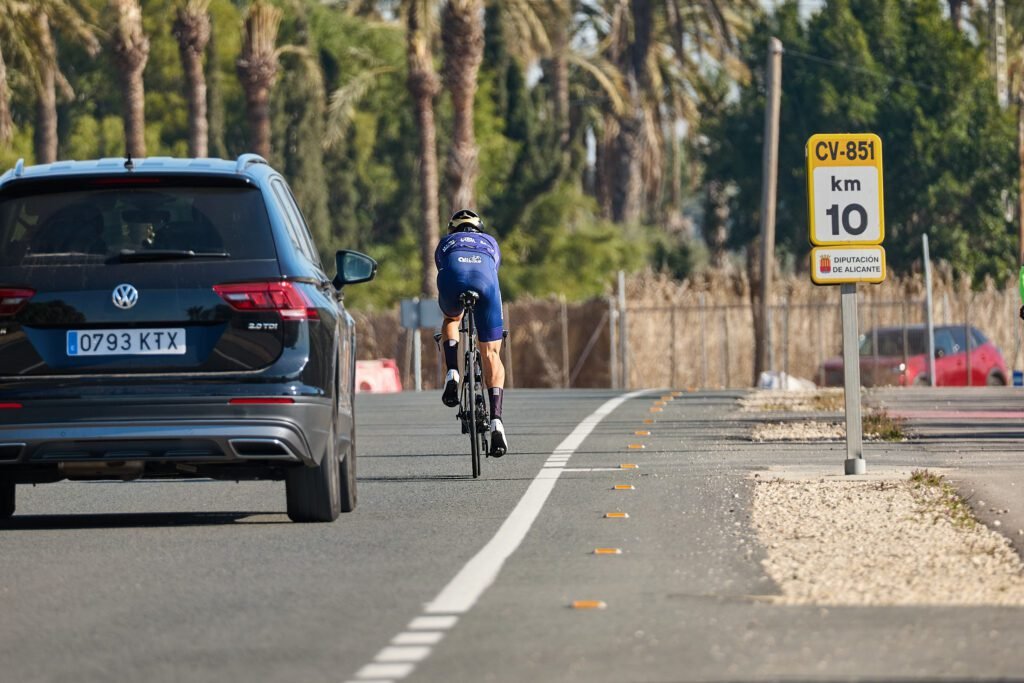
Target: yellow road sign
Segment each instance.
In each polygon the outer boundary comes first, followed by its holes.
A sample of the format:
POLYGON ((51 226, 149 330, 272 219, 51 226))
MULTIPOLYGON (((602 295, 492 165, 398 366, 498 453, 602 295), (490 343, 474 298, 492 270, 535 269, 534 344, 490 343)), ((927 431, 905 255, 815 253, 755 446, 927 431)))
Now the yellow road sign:
POLYGON ((884 240, 884 215, 882 153, 882 142, 876 134, 863 134, 815 134, 808 141, 806 147, 810 240, 812 244, 819 246, 858 245, 879 245, 884 240))
POLYGON ((854 246, 842 246, 816 247, 811 250, 811 278, 814 284, 825 285, 862 282, 878 284, 884 281, 886 275, 885 256, 884 248, 879 245, 858 245, 854 246))

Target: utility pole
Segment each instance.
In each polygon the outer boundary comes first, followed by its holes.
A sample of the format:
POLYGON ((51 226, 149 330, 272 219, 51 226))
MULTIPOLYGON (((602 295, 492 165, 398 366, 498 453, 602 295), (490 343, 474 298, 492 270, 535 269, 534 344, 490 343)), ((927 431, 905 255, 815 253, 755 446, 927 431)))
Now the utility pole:
POLYGON ((1009 105, 1009 91, 1007 64, 1006 22, 1005 15, 1005 0, 990 0, 993 61, 998 102, 1001 108, 1006 109, 1009 105))
POLYGON ((779 118, 781 94, 781 68, 783 45, 779 39, 771 37, 768 47, 766 77, 766 100, 762 168, 762 188, 760 226, 761 242, 761 284, 760 313, 756 333, 760 342, 760 357, 756 359, 755 382, 761 371, 774 370, 774 359, 772 354, 770 304, 772 297, 772 280, 775 262, 775 231, 779 132, 779 118))

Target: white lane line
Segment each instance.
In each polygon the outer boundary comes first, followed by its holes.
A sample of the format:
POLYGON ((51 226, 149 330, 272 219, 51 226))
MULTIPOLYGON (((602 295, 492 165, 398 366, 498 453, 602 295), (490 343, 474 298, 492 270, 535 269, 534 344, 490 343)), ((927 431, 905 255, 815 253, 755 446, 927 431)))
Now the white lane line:
MULTIPOLYGON (((407 627, 411 631, 438 631, 434 646, 442 640, 445 632, 454 626, 459 616, 470 610, 487 588, 493 583, 505 561, 521 544, 554 487, 568 460, 600 422, 623 403, 650 390, 632 392, 610 399, 578 424, 570 434, 558 445, 508 517, 488 543, 472 558, 425 608, 425 614, 413 619, 407 627)), ((383 648, 374 658, 374 663, 364 666, 356 675, 359 683, 377 683, 377 679, 402 680, 415 670, 415 664, 429 656, 432 647, 406 646, 407 638, 421 634, 401 633, 392 640, 395 644, 383 648)))
POLYGON ((421 616, 414 619, 409 623, 408 628, 412 630, 444 630, 452 628, 457 621, 457 617, 453 616, 421 616))
MULTIPOLYGON (((494 580, 504 562, 520 544, 537 516, 561 473, 559 468, 544 467, 537 475, 520 501, 492 539, 476 554, 426 608, 427 613, 461 614, 469 610, 494 580)), ((576 427, 555 449, 553 456, 574 453, 600 421, 623 403, 646 392, 636 391, 609 400, 581 422, 576 427)))
POLYGON ((431 648, 427 646, 389 646, 382 649, 375 658, 375 662, 384 663, 413 662, 418 662, 424 659, 430 654, 431 648))
POLYGON ((434 631, 421 631, 417 632, 404 632, 397 635, 392 641, 392 645, 433 645, 438 643, 444 636, 444 632, 434 631))
POLYGON ((410 674, 415 668, 415 664, 409 663, 381 664, 373 663, 365 666, 356 674, 357 679, 388 679, 395 680, 404 678, 410 674))

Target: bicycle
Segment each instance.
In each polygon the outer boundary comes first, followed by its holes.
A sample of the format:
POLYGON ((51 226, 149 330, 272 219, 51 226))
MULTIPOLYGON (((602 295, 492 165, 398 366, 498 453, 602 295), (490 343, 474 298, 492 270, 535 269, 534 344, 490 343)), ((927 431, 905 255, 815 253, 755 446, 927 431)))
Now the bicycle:
MULTIPOLYGON (((463 309, 463 314, 459 329, 462 347, 464 351, 463 373, 461 379, 459 393, 460 399, 459 408, 456 417, 461 423, 462 433, 471 435, 472 478, 478 478, 481 472, 480 455, 481 451, 489 458, 488 441, 488 433, 490 429, 489 411, 483 386, 481 358, 477 342, 477 333, 474 310, 480 294, 472 290, 461 294, 459 299, 463 309)), ((433 336, 439 348, 442 335, 438 333, 433 336)))

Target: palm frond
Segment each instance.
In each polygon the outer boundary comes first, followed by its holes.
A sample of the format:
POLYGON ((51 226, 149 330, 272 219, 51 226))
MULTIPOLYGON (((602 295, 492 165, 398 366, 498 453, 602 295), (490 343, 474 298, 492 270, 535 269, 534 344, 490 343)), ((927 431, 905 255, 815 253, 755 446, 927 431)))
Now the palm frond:
POLYGON ((328 106, 325 142, 325 148, 332 148, 344 140, 359 103, 383 75, 397 72, 397 68, 390 66, 382 66, 362 71, 348 83, 333 92, 330 97, 328 106))

